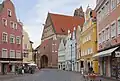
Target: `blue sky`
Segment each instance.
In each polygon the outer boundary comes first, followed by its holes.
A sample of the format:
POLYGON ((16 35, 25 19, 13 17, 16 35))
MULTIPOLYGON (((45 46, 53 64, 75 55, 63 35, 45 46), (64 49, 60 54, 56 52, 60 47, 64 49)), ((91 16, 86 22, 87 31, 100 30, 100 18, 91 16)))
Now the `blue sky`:
MULTIPOLYGON (((48 12, 57 13, 69 15, 73 15, 73 13, 75 9, 81 7, 79 6, 83 6, 84 12, 85 10, 88 5, 88 3, 90 7, 94 9, 96 1, 97 0, 12 0, 16 8, 16 13, 18 18, 22 21, 24 25, 24 29, 28 32, 30 38, 34 43, 34 47, 38 46, 40 43, 43 28, 42 24, 44 24, 48 12)), ((0 2, 2 1, 4 0, 0 0, 0 2)))

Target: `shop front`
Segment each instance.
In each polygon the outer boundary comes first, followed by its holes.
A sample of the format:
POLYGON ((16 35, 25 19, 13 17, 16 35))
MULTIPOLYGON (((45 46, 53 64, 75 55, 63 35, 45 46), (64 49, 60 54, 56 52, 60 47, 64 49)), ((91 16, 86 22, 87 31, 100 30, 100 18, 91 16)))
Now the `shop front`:
POLYGON ((1 64, 0 70, 0 74, 3 74, 4 75, 8 73, 14 73, 15 71, 16 64, 17 66, 20 65, 21 65, 22 61, 0 61, 0 66, 1 64))
POLYGON ((107 50, 102 51, 94 55, 93 58, 96 58, 99 62, 98 67, 99 65, 99 71, 100 75, 113 78, 120 79, 120 53, 119 52, 120 48, 118 47, 113 47, 115 48, 111 48, 107 50))
POLYGON ((120 49, 119 49, 114 52, 113 53, 111 57, 111 76, 115 78, 120 80, 120 49))

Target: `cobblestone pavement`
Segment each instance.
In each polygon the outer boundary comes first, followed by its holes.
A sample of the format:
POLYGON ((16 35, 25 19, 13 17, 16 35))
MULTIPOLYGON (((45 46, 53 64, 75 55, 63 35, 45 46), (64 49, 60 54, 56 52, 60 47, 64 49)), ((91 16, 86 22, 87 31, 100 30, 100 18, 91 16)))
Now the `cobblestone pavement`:
MULTIPOLYGON (((20 76, 16 77, 16 76, 12 78, 13 77, 9 78, 11 77, 2 80, 1 78, 0 81, 85 81, 83 77, 80 73, 70 72, 66 71, 62 71, 53 69, 44 69, 42 70, 41 71, 34 74, 24 75, 22 75, 19 77, 20 76)), ((115 81, 117 80, 113 80, 102 78, 100 79, 103 81, 115 81)))

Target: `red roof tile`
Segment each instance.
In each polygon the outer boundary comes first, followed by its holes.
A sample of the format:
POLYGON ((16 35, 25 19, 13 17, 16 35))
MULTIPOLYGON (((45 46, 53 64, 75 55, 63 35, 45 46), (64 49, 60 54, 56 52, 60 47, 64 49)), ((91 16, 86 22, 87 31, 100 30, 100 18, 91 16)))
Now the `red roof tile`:
POLYGON ((68 29, 69 30, 72 32, 74 28, 74 27, 78 27, 79 24, 81 27, 82 27, 84 23, 85 19, 83 18, 73 16, 69 16, 57 14, 49 13, 53 24, 56 32, 56 34, 62 34, 60 35, 67 34, 68 33, 68 29))

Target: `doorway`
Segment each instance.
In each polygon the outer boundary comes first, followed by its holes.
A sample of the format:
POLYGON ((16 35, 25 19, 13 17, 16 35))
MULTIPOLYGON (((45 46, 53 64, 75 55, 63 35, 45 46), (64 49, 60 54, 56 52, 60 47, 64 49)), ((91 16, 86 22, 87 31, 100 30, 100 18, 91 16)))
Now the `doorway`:
POLYGON ((42 55, 44 56, 41 56, 40 62, 41 66, 41 68, 47 68, 48 66, 48 57, 46 55, 42 55))

